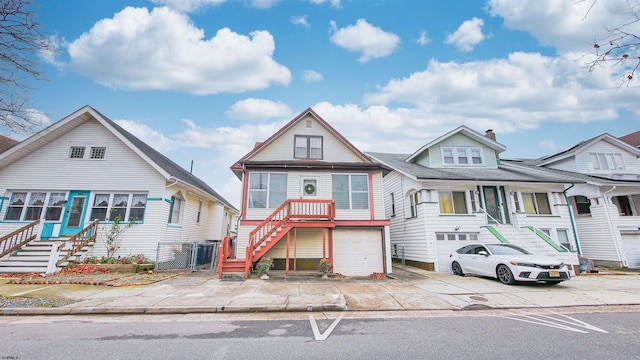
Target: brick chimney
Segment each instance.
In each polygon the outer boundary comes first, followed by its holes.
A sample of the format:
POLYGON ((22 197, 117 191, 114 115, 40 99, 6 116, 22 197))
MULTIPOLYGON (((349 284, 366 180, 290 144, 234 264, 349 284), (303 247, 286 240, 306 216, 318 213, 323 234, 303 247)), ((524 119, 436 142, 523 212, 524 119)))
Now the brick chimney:
MULTIPOLYGON (((486 130, 485 136, 490 139, 494 141, 496 141, 496 136, 492 129, 487 129, 489 130, 486 130)), ((497 161, 498 159, 498 162, 500 158, 498 153, 496 150, 495 155, 497 161)))
POLYGON ((486 137, 492 139, 490 140, 496 141, 496 136, 492 129, 487 129, 485 135, 486 137))

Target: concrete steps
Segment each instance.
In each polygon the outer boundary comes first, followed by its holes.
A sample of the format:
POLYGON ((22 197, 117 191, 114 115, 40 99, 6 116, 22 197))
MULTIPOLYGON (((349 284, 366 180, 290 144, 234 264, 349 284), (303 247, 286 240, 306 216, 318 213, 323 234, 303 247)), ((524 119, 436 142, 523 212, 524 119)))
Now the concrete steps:
MULTIPOLYGON (((27 244, 17 251, 0 259, 0 273, 46 273, 48 268, 52 250, 54 245, 60 244, 60 242, 65 242, 66 238, 62 238, 54 241, 50 240, 34 240, 27 244)), ((77 255, 82 256, 91 247, 87 247, 77 255)), ((56 262, 63 258, 64 252, 58 254, 56 262)), ((70 244, 66 244, 65 247, 70 246, 70 244)))

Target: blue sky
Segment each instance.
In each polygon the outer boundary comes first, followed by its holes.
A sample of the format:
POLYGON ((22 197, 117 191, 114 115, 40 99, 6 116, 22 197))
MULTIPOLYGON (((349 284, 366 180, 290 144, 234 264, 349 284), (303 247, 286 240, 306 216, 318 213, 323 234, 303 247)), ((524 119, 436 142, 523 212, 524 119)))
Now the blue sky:
POLYGON ((636 81, 621 88, 614 69, 602 68, 590 74, 583 64, 595 40, 606 37, 602 27, 622 24, 629 18, 626 9, 637 1, 616 0, 596 1, 590 12, 591 0, 465 0, 430 1, 420 0, 168 0, 134 1, 40 0, 39 19, 58 50, 40 59, 48 80, 31 94, 34 107, 48 125, 89 104, 187 169, 194 160, 194 172, 234 204, 239 205, 240 183, 228 167, 304 109, 311 107, 362 151, 411 153, 422 145, 462 124, 480 132, 493 128, 499 141, 507 146, 504 158, 535 158, 606 132, 618 137, 640 129, 640 87, 636 81))

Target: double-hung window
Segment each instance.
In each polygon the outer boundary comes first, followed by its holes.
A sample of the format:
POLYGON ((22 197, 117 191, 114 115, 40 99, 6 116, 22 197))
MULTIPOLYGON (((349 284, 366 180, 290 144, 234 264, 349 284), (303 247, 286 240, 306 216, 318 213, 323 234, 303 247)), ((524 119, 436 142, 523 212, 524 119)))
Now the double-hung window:
POLYGON ((522 193, 523 204, 525 213, 530 214, 551 214, 551 208, 548 197, 547 193, 522 193))
POLYGON ((248 208, 278 208, 287 198, 287 174, 283 173, 250 173, 249 180, 249 187, 248 208))
POLYGON ((320 136, 316 136, 296 135, 294 138, 295 145, 294 146, 294 158, 301 159, 323 159, 323 138, 320 136))
POLYGON ((409 203, 410 217, 417 217, 418 215, 417 207, 419 203, 419 194, 417 191, 412 193, 409 196, 409 203))
POLYGON ((465 193, 464 191, 438 191, 440 207, 440 213, 447 214, 467 214, 467 209, 465 193))
POLYGON ((5 216, 5 220, 20 221, 31 221, 43 218, 43 212, 45 220, 54 221, 60 220, 65 204, 66 193, 32 192, 13 192, 9 200, 9 204, 5 216))
POLYGON ((350 175, 334 174, 332 177, 332 196, 337 209, 369 209, 368 175, 350 175))
POLYGON ((442 160, 443 164, 448 165, 483 165, 482 149, 478 147, 442 147, 441 150, 442 160))
POLYGON ((595 170, 625 170, 625 167, 623 157, 621 153, 590 153, 591 161, 595 170))
POLYGON ((138 193, 96 193, 93 198, 93 202, 91 212, 91 220, 108 221, 115 221, 116 219, 127 222, 134 221, 143 221, 147 195, 138 193))
POLYGON ((170 206, 168 224, 181 224, 181 217, 183 210, 185 200, 179 192, 171 197, 171 202, 170 206))
POLYGON ((578 195, 574 197, 576 205, 577 213, 581 215, 590 214, 591 212, 590 207, 591 203, 589 199, 587 197, 578 195))

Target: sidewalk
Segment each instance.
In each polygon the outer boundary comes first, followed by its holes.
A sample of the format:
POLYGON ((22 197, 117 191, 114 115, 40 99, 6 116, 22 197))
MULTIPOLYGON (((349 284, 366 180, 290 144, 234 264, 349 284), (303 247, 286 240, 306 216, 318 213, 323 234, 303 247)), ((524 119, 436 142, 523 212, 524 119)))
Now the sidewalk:
POLYGON ((269 280, 250 279, 245 281, 219 280, 216 275, 207 272, 182 275, 150 285, 127 287, 92 286, 84 285, 8 285, 6 279, 0 279, 0 296, 16 296, 65 297, 78 301, 62 307, 44 308, 1 308, 3 315, 104 314, 167 314, 245 312, 346 311, 437 310, 456 310, 620 305, 640 305, 640 272, 580 275, 558 285, 532 284, 504 285, 496 280, 473 277, 460 277, 394 264, 393 278, 380 280, 366 278, 322 279, 318 277, 292 276, 285 278, 283 273, 272 273, 269 280))

